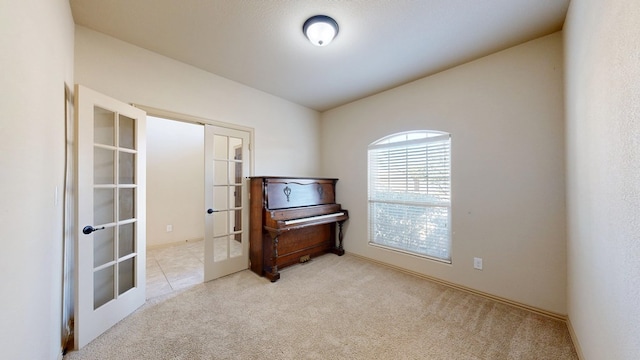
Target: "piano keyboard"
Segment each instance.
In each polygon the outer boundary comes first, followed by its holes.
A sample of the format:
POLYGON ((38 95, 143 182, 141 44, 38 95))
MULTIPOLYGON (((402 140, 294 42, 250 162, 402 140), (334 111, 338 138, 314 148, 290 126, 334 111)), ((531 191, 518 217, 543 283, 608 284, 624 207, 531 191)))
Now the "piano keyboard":
POLYGON ((344 215, 344 212, 337 212, 339 213, 335 213, 323 215, 304 218, 288 220, 285 220, 284 223, 285 225, 289 225, 311 221, 319 220, 329 218, 336 217, 344 215))

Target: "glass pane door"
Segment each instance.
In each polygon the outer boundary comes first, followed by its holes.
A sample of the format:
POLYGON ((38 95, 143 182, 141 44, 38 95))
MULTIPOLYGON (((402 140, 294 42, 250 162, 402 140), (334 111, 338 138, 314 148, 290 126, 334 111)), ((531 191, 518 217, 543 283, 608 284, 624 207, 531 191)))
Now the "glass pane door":
POLYGON ((249 167, 247 161, 248 144, 249 134, 243 131, 211 126, 206 126, 205 147, 205 158, 206 162, 205 177, 205 201, 208 207, 208 213, 205 219, 205 281, 248 268, 248 234, 246 230, 248 223, 248 216, 245 212, 247 208, 244 195, 248 191, 245 182, 249 167))
POLYGON ((79 85, 75 85, 76 145, 77 192, 76 223, 78 227, 75 245, 75 275, 74 331, 75 348, 81 348, 142 305, 145 300, 145 283, 146 255, 145 222, 146 112, 79 85))

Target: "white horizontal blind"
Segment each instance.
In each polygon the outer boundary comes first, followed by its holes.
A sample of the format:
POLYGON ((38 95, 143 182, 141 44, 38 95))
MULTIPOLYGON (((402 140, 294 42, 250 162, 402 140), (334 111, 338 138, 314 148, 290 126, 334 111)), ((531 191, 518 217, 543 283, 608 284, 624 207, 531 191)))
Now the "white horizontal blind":
POLYGON ((451 202, 450 187, 450 135, 445 133, 424 131, 396 134, 369 145, 369 231, 370 243, 450 262, 450 206, 451 202))

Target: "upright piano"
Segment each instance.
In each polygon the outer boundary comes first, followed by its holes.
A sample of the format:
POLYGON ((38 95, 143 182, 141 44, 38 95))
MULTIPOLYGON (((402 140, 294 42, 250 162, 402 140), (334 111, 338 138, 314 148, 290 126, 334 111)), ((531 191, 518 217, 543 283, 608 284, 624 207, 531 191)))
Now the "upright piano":
POLYGON ((280 277, 279 270, 287 266, 308 261, 312 258, 328 252, 343 256, 343 224, 348 218, 348 212, 335 202, 335 186, 338 179, 324 178, 255 177, 250 177, 250 254, 251 270, 275 283, 280 277), (338 241, 336 241, 336 223, 338 227, 338 241))

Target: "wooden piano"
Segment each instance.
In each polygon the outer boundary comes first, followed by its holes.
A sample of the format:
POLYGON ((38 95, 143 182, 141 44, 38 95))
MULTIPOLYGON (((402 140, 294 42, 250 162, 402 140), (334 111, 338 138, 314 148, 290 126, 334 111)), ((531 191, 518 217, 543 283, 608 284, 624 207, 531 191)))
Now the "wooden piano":
POLYGON ((341 208, 340 204, 335 204, 335 185, 338 179, 320 178, 255 177, 250 177, 250 254, 251 270, 275 283, 280 277, 279 270, 287 266, 307 261, 314 257, 329 252, 343 256, 343 224, 348 218, 348 211, 341 208), (339 228, 338 242, 336 245, 336 223, 339 228))

